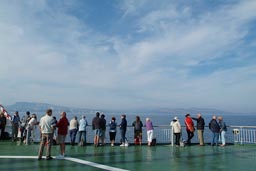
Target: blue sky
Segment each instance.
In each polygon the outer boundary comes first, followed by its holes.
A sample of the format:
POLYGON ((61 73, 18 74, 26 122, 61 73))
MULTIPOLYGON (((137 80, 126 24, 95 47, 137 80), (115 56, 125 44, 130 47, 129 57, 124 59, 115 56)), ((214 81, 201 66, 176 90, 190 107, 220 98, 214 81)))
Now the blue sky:
POLYGON ((41 102, 76 107, 82 107, 106 109, 177 108, 188 108, 192 107, 221 109, 222 110, 240 112, 256 112, 256 87, 256 0, 196 0, 192 1, 168 0, 157 1, 153 0, 112 0, 108 1, 100 0, 28 0, 24 1, 8 0, 1 0, 0 5, 0 59, 1 101, 3 105, 12 104, 18 101, 41 102))

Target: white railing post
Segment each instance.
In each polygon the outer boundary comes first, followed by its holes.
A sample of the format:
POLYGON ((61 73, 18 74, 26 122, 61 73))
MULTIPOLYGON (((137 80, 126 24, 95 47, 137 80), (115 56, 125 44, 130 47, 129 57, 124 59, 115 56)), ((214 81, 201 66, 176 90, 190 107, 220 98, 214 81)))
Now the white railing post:
POLYGON ((171 126, 171 145, 174 146, 174 141, 173 130, 173 126, 171 126))

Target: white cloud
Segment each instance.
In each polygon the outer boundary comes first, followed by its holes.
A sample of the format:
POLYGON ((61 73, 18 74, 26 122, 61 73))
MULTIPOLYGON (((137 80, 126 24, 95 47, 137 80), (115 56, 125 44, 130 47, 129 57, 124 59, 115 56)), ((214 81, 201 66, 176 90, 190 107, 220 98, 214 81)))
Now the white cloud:
POLYGON ((194 8, 188 4, 184 5, 179 4, 162 2, 149 7, 150 2, 144 1, 125 1, 121 8, 123 10, 122 23, 134 24, 135 29, 122 34, 106 34, 95 29, 85 20, 74 15, 67 9, 76 7, 77 5, 57 3, 49 4, 43 1, 29 1, 26 5, 17 3, 8 5, 1 1, 0 10, 4 11, 0 17, 0 38, 5 41, 0 41, 1 61, 0 78, 6 82, 2 87, 6 103, 11 103, 17 101, 38 101, 75 106, 88 106, 105 108, 124 108, 144 106, 180 107, 184 106, 193 107, 212 107, 228 109, 236 106, 238 111, 248 107, 248 112, 255 109, 250 101, 255 101, 253 96, 255 84, 255 65, 230 67, 228 69, 218 68, 200 77, 190 72, 191 68, 196 68, 201 61, 208 61, 209 65, 212 60, 222 58, 234 51, 242 58, 255 56, 254 52, 244 54, 245 49, 239 47, 244 47, 245 38, 249 33, 248 28, 255 19, 255 1, 245 1, 206 11, 194 8))

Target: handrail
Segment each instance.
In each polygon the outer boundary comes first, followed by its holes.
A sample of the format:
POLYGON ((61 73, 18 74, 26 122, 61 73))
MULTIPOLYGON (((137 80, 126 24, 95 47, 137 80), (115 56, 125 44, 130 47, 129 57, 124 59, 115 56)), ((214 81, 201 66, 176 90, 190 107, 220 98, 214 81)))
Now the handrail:
MULTIPOLYGON (((226 139, 227 143, 233 143, 231 144, 237 143, 241 144, 246 143, 256 143, 256 126, 243 126, 229 125, 231 126, 227 126, 228 130, 226 134, 226 139)), ((154 128, 154 134, 157 139, 157 143, 162 144, 169 144, 174 145, 174 139, 173 130, 171 126, 169 125, 155 125, 154 128)), ((204 139, 206 143, 210 143, 211 141, 212 134, 208 127, 209 126, 205 126, 204 135, 204 139)), ((129 142, 133 143, 133 135, 134 133, 133 128, 130 124, 127 128, 127 132, 126 136, 127 136, 129 142)), ((88 126, 87 131, 87 143, 92 143, 93 141, 94 132, 92 131, 91 126, 88 126)), ((147 140, 146 129, 147 128, 143 127, 142 143, 147 143, 147 140)), ((34 138, 35 142, 39 141, 40 139, 38 126, 37 128, 36 126, 34 138)), ((182 133, 181 138, 185 140, 187 135, 186 131, 185 126, 182 126, 182 133)), ((192 143, 198 143, 197 135, 197 131, 194 131, 194 136, 192 140, 192 143)), ((119 143, 120 136, 119 129, 118 129, 116 138, 116 142, 119 143)), ((11 135, 11 125, 7 126, 6 131, 8 131, 11 135)), ((108 129, 107 127, 106 138, 106 142, 109 142, 108 129)), ((65 142, 69 142, 69 136, 68 135, 65 142)))

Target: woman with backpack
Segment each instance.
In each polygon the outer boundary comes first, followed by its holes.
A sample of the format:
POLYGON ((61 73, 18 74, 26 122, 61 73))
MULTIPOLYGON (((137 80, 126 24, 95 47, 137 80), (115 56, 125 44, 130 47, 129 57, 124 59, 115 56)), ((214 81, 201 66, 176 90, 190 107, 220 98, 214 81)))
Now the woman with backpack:
POLYGON ((132 123, 132 125, 134 128, 134 144, 137 145, 139 144, 140 146, 142 142, 142 129, 143 125, 142 121, 141 121, 139 116, 136 116, 136 120, 132 123))

